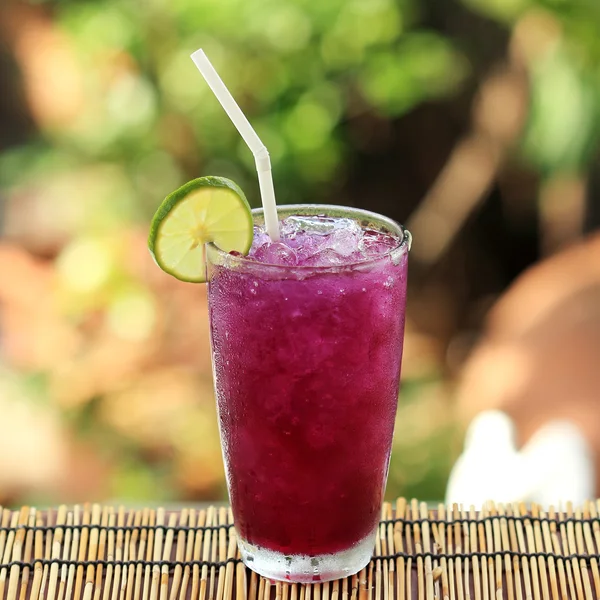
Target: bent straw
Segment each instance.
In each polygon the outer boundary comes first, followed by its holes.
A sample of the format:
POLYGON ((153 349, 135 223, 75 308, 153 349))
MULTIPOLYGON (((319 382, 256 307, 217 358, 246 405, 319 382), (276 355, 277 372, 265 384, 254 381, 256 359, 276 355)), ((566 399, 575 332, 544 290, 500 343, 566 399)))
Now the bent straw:
POLYGON ((246 143, 254 155, 257 170, 265 221, 266 232, 273 241, 280 241, 279 228, 269 152, 252 127, 202 49, 199 49, 192 54, 191 58, 246 143))

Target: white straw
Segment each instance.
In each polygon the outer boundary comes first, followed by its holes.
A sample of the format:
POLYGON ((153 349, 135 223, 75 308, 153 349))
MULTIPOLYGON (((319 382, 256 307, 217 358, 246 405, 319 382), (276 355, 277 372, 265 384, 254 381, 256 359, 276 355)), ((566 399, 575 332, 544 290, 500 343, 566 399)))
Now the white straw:
POLYGON ((264 211, 265 227, 267 233, 273 241, 280 241, 279 228, 269 152, 254 130, 212 65, 203 50, 199 49, 190 56, 231 120, 254 155, 257 170, 262 201, 264 211))

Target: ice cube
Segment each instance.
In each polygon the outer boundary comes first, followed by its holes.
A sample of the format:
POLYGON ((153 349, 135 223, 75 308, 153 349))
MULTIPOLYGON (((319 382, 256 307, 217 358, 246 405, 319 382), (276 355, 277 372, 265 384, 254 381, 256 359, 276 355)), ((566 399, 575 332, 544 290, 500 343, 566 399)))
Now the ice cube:
POLYGON ((320 267, 337 266, 344 264, 346 261, 345 257, 339 254, 334 250, 330 248, 325 248, 308 257, 302 264, 304 265, 320 267))
POLYGON ((365 257, 364 253, 359 250, 356 250, 356 251, 347 256, 346 257, 346 263, 350 264, 364 261, 369 259, 365 257))
POLYGON ((358 243, 358 248, 363 253, 366 258, 374 258, 383 255, 398 246, 398 240, 394 237, 381 232, 373 231, 364 231, 362 237, 358 243))
POLYGON ((298 264, 303 264, 307 259, 320 251, 327 238, 324 236, 315 237, 305 234, 300 234, 293 240, 286 240, 287 244, 294 249, 298 258, 298 264))
POLYGON ((324 245, 324 248, 329 248, 333 250, 337 253, 343 256, 349 256, 359 249, 360 231, 355 231, 352 227, 347 229, 338 229, 330 236, 328 238, 324 245))
POLYGON ((352 219, 344 218, 335 218, 335 230, 343 230, 353 232, 361 235, 362 229, 358 222, 352 219))
POLYGON ((298 233, 303 232, 322 236, 331 234, 340 229, 350 229, 360 231, 360 228, 356 222, 350 219, 342 218, 334 218, 322 216, 301 216, 288 216, 282 223, 282 234, 287 237, 288 236, 292 237, 298 233))
POLYGON ((254 255, 255 259, 262 263, 290 266, 296 265, 298 261, 295 250, 280 242, 273 242, 264 244, 255 250, 254 255))
POLYGON ((250 254, 254 254, 256 250, 266 244, 270 243, 270 238, 266 232, 262 229, 258 227, 254 227, 254 232, 253 241, 251 249, 250 254))

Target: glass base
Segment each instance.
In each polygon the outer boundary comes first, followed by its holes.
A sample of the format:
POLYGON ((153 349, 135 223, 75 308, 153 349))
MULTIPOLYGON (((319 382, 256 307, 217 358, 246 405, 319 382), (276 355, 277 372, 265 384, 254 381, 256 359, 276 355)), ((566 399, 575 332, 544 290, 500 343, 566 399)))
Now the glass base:
POLYGON ((370 562, 374 550, 375 532, 350 548, 333 554, 325 554, 316 556, 300 555, 286 555, 282 553, 253 545, 238 537, 238 544, 243 562, 248 568, 269 579, 290 582, 305 583, 329 581, 356 574, 370 562))

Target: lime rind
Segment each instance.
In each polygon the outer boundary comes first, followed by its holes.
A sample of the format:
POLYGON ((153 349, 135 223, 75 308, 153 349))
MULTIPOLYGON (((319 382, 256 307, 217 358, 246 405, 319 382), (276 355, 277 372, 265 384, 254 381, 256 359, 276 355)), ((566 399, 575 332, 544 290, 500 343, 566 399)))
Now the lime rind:
POLYGON ((158 266, 166 272, 183 281, 198 283, 206 281, 205 243, 213 242, 225 252, 236 251, 246 255, 251 247, 253 236, 253 226, 250 206, 242 190, 232 181, 226 178, 210 176, 192 180, 166 197, 156 212, 151 224, 148 245, 150 252, 158 266))

